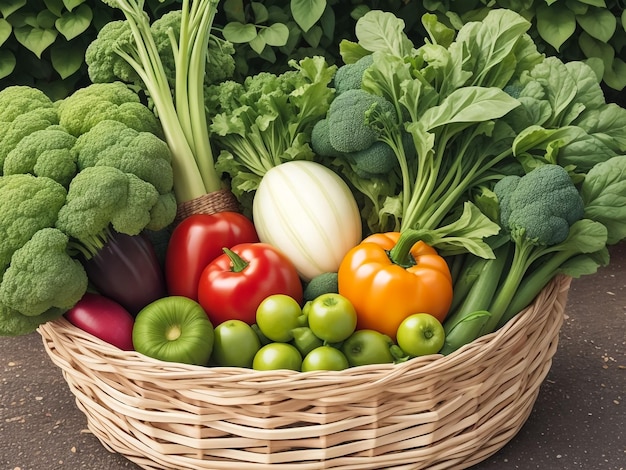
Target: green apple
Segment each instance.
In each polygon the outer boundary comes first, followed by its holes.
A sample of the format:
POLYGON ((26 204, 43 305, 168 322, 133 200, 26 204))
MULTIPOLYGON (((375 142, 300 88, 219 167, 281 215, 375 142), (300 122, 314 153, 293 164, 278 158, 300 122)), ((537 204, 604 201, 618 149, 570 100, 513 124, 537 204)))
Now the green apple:
POLYGON ((232 319, 220 323, 215 329, 213 351, 211 357, 211 362, 219 366, 226 366, 251 368, 253 359, 255 355, 261 346, 260 340, 257 334, 251 326, 242 320, 232 319))
POLYGON ((189 298, 181 296, 169 296, 155 300, 143 308, 137 315, 133 328, 132 337, 135 350, 147 356, 164 361, 200 365, 206 365, 210 359, 214 342, 214 328, 206 313, 200 304, 189 298))
POLYGON ((414 357, 438 353, 444 345, 445 337, 445 331, 443 326, 437 318, 427 313, 417 313, 409 316, 402 321, 398 328, 396 336, 396 340, 401 349, 410 356, 414 357))
POLYGON ((347 358, 351 366, 356 366, 372 364, 393 363, 394 359, 390 349, 393 343, 389 337, 377 331, 368 329, 357 330, 347 339, 343 343, 341 349, 344 354, 347 358))

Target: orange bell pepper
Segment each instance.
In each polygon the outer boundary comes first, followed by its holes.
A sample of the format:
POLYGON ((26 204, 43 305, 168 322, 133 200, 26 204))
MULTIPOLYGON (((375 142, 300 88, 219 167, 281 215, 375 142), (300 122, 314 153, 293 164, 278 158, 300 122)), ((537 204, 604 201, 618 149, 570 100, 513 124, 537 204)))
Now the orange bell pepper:
POLYGON ((452 303, 453 285, 449 268, 444 258, 439 255, 435 249, 420 240, 416 232, 408 230, 402 233, 398 232, 378 233, 369 236, 345 255, 338 270, 338 281, 339 293, 351 301, 357 313, 357 329, 373 329, 395 339, 397 328, 404 319, 414 313, 429 313, 443 322, 452 303))

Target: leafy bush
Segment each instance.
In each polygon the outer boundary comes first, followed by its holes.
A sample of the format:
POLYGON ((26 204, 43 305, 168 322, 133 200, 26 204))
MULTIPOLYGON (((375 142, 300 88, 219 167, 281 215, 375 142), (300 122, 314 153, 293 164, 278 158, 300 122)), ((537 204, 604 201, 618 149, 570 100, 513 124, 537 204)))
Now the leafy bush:
MULTIPOLYGON (((51 97, 60 98, 65 97, 77 88, 86 84, 87 77, 84 56, 85 50, 103 25, 115 18, 115 11, 99 0, 0 0, 0 89, 12 85, 25 85, 34 86, 47 92, 51 97)), ((147 0, 149 11, 155 16, 172 4, 176 4, 176 0, 147 0)))
POLYGON ((602 78, 604 88, 612 101, 624 101, 623 95, 619 93, 626 85, 626 13, 623 2, 618 0, 467 0, 462 2, 446 0, 427 0, 422 3, 428 11, 435 13, 440 21, 444 22, 458 30, 464 22, 483 19, 491 9, 498 8, 506 8, 520 13, 533 24, 529 33, 542 52, 550 56, 556 56, 565 61, 582 60, 592 67, 597 75, 602 78))

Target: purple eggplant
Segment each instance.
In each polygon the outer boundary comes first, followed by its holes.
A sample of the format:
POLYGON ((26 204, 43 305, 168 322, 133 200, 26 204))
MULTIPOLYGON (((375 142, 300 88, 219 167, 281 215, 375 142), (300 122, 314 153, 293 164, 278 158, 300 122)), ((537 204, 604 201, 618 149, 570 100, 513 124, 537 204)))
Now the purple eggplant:
POLYGON ((164 275, 153 245, 146 235, 141 234, 133 236, 111 231, 107 242, 93 257, 82 261, 90 282, 99 293, 119 303, 134 316, 144 307, 153 301, 167 295, 164 275))

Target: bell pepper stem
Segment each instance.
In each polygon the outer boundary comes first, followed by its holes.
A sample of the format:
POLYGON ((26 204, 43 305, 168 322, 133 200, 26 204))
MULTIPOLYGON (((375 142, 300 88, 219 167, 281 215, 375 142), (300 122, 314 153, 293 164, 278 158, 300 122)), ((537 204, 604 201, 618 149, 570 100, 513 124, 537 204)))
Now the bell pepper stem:
POLYGON ((231 271, 237 273, 242 271, 250 264, 242 258, 236 253, 229 249, 224 246, 223 251, 229 258, 231 262, 231 271))
POLYGON ((407 229, 402 232, 396 244, 389 252, 389 257, 394 264, 405 267, 411 267, 416 263, 413 257, 411 256, 410 251, 414 244, 420 241, 424 238, 424 231, 415 229, 407 229))

